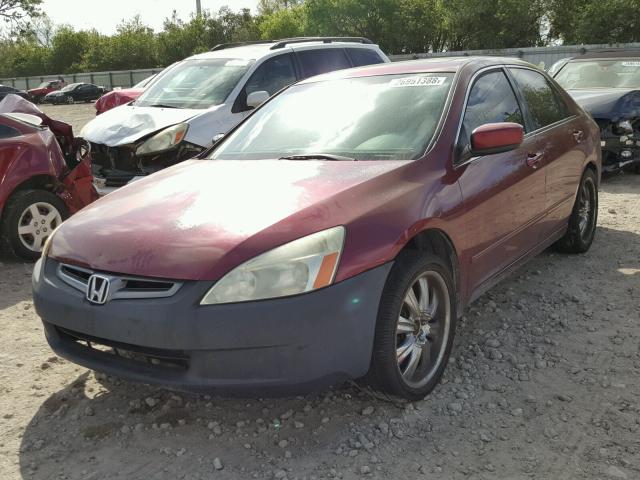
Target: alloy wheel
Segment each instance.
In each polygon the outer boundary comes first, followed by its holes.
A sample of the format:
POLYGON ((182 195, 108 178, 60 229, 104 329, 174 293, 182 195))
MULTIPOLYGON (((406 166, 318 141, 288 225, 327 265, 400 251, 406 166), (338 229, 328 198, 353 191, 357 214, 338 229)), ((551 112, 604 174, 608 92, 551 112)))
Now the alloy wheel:
POLYGON ((423 273, 414 281, 406 292, 398 317, 396 332, 396 349, 397 365, 403 380, 408 386, 416 388, 428 383, 431 379, 443 360, 450 331, 451 321, 450 301, 449 294, 445 281, 441 275, 434 271, 428 271, 423 273))
POLYGON ((590 231, 593 215, 593 190, 594 186, 592 182, 588 181, 584 181, 580 189, 578 203, 578 226, 581 238, 589 234, 589 229, 590 231))
POLYGON ((62 217, 59 211, 52 205, 46 202, 38 202, 31 205, 24 210, 19 218, 18 227, 18 235, 21 243, 28 249, 34 252, 41 252, 44 246, 45 241, 51 234, 62 222, 62 217))

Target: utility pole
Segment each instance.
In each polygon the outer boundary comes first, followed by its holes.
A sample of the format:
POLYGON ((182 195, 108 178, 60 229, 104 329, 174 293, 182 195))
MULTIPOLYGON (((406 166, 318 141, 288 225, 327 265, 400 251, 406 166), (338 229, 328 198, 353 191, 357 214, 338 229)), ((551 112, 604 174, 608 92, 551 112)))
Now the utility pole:
POLYGON ((196 0, 196 13, 197 17, 200 17, 202 12, 201 9, 201 0, 196 0))

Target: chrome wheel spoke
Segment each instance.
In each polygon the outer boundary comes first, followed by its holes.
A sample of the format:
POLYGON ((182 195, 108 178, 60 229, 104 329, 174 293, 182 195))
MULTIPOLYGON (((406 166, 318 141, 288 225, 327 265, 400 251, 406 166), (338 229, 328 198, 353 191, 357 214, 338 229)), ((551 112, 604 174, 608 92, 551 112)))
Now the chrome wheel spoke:
POLYGON ((396 352, 398 364, 403 363, 406 358, 410 355, 416 342, 415 337, 411 335, 406 338, 404 343, 397 348, 396 352))
POLYGON ((419 308, 421 312, 427 311, 430 299, 429 298, 429 286, 426 277, 420 277, 417 282, 419 291, 419 308))
POLYGON ((407 334, 415 332, 415 323, 409 319, 402 316, 399 317, 397 329, 397 334, 407 334))
POLYGON ((419 302, 412 287, 408 292, 405 299, 405 303, 408 307, 410 311, 412 317, 418 318, 420 315, 420 309, 419 302))
POLYGON ((403 374, 406 378, 411 378, 414 374, 419 364, 422 357, 423 346, 416 343, 413 346, 409 355, 409 358, 403 374))
POLYGON ((19 235, 33 235, 35 234, 35 230, 34 226, 30 223, 28 224, 19 226, 18 231, 19 235))

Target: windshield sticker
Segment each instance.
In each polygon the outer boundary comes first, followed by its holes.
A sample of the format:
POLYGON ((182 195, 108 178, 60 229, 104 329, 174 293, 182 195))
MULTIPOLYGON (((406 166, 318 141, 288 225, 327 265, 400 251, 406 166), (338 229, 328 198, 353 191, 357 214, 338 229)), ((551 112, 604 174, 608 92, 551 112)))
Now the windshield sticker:
POLYGON ((231 67, 243 67, 248 65, 249 64, 249 60, 239 59, 234 59, 227 61, 224 66, 231 67))
POLYGON ((626 61, 621 63, 625 67, 640 67, 640 61, 626 61))
POLYGON ((444 84, 446 80, 446 77, 420 76, 414 76, 412 77, 408 77, 396 79, 392 79, 389 85, 392 87, 403 87, 426 86, 440 86, 444 84))

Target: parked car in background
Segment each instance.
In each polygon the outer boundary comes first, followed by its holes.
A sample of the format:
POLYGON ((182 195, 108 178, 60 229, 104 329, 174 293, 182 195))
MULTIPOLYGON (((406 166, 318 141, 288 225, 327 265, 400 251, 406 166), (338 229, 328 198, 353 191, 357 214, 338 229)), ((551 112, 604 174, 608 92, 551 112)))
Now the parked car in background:
POLYGON ((42 82, 37 88, 27 90, 28 95, 30 100, 34 103, 40 103, 48 93, 59 90, 67 84, 62 80, 51 80, 42 82))
POLYGON ((2 85, 0 85, 0 101, 4 99, 7 95, 12 94, 17 95, 23 98, 27 99, 29 98, 28 94, 24 91, 22 91, 13 87, 2 85))
POLYGON ((244 118, 256 107, 282 88, 298 80, 330 71, 368 64, 388 62, 386 55, 369 40, 360 38, 328 38, 320 37, 240 44, 220 45, 209 52, 190 57, 164 70, 161 77, 154 81, 137 100, 120 108, 111 110, 96 117, 83 128, 81 135, 92 143, 94 174, 100 193, 106 193, 131 181, 197 155, 244 118))
POLYGON ((586 252, 594 239, 601 163, 598 126, 552 79, 531 65, 515 59, 461 57, 380 65, 336 72, 299 82, 273 97, 199 159, 181 163, 104 197, 56 231, 33 274, 35 308, 43 321, 48 342, 59 355, 91 368, 140 381, 179 388, 254 391, 307 388, 365 376, 378 389, 411 400, 423 398, 439 382, 451 350, 457 321, 465 307, 513 269, 551 245, 568 253, 586 252))
POLYGON ((61 90, 52 92, 46 95, 42 102, 45 103, 58 104, 80 102, 88 102, 93 101, 101 97, 108 90, 104 87, 88 83, 72 83, 62 88, 61 90))
POLYGON ((157 75, 151 75, 132 87, 124 89, 115 89, 102 95, 95 103, 96 115, 98 115, 118 106, 126 104, 138 98, 156 76, 157 75))
POLYGON ((575 58, 566 60, 557 70, 554 77, 584 109, 590 113, 600 128, 603 157, 603 168, 605 172, 613 172, 623 169, 632 170, 640 174, 640 51, 609 51, 591 52, 575 58))
POLYGON ((30 102, 16 95, 8 95, 0 104, 0 251, 5 254, 17 256, 27 260, 36 260, 40 255, 46 241, 55 229, 70 215, 97 199, 97 193, 93 185, 90 166, 91 159, 89 144, 74 137, 71 125, 51 119, 30 102))

